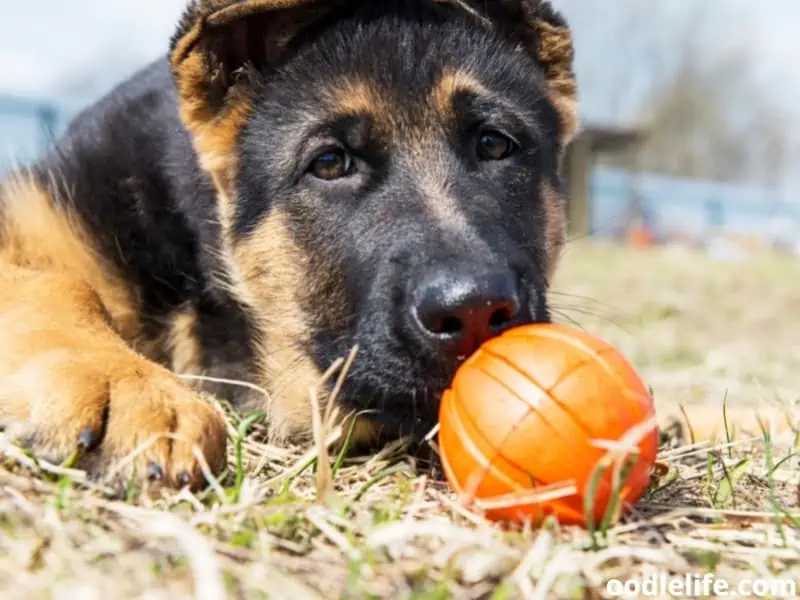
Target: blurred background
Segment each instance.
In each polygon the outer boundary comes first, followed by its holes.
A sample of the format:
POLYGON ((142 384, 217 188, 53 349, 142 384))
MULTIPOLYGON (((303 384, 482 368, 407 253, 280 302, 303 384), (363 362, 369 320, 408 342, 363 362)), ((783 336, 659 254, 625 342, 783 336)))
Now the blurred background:
MULTIPOLYGON (((744 0, 672 0, 663 3, 640 0, 555 0, 574 26, 584 131, 573 145, 568 162, 571 235, 612 237, 639 245, 674 243, 699 245, 715 253, 734 257, 768 248, 800 254, 796 233, 800 229, 800 76, 796 75, 800 57, 800 4, 794 0, 770 0, 762 4, 744 0)), ((35 157, 75 113, 145 63, 162 54, 186 0, 70 0, 33 0, 7 9, 0 23, 0 170, 35 157)))
POLYGON ((735 256, 769 246, 797 254, 800 225, 800 80, 797 69, 800 59, 800 3, 790 0, 770 0, 759 4, 745 0, 671 0, 662 3, 637 0, 556 0, 574 26, 585 133, 573 149, 572 188, 574 233, 627 237, 637 244, 676 242, 699 244, 716 253, 735 256))

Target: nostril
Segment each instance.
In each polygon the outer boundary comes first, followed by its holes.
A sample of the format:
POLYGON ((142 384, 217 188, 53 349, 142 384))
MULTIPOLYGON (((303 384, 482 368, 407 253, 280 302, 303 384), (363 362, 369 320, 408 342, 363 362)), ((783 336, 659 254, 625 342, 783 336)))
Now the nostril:
POLYGON ((499 329, 505 327, 514 320, 515 316, 511 308, 507 306, 496 309, 493 313, 492 313, 489 320, 489 324, 492 329, 499 329))
POLYGON ((445 316, 440 319, 438 326, 432 330, 435 334, 453 336, 458 335, 463 331, 463 322, 457 316, 445 316))
POLYGON ((439 336, 445 336, 454 337, 462 334, 464 329, 464 322, 458 315, 451 313, 442 311, 422 310, 417 310, 417 319, 427 332, 439 336))

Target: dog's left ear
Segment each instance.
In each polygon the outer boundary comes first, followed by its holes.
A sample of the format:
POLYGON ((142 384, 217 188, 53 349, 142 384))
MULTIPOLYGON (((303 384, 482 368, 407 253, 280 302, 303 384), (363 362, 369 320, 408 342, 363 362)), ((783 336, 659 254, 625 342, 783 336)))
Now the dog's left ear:
POLYGON ((484 18, 520 42, 537 62, 546 78, 550 100, 559 114, 562 127, 561 136, 564 145, 576 134, 578 126, 578 108, 577 83, 573 67, 574 49, 571 30, 565 18, 554 8, 549 0, 444 0, 466 5, 477 15, 484 18))
POLYGON ((178 102, 182 121, 192 136, 201 164, 214 178, 218 188, 224 192, 235 165, 235 147, 238 136, 248 117, 252 107, 254 92, 260 82, 259 75, 280 62, 288 45, 303 28, 314 23, 342 2, 338 0, 193 0, 187 8, 171 41, 169 56, 179 98, 178 102))

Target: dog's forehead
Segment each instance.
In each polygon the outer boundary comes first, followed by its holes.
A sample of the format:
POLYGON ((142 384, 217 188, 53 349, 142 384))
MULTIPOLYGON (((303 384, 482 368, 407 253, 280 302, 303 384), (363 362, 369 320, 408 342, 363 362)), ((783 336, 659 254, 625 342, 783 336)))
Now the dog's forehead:
POLYGON ((419 79, 413 89, 407 89, 402 82, 398 85, 387 85, 385 76, 363 72, 343 74, 323 80, 315 80, 313 92, 305 99, 282 95, 282 101, 263 114, 272 132, 279 132, 289 147, 304 144, 304 140, 319 134, 356 135, 361 140, 406 147, 409 142, 418 145, 425 140, 440 139, 458 123, 461 94, 499 101, 503 101, 468 69, 456 67, 440 69, 434 76, 419 79))
POLYGON ((326 109, 340 116, 367 114, 372 115, 381 115, 388 119, 400 117, 407 113, 420 114, 421 112, 435 114, 442 118, 449 118, 452 112, 454 98, 461 93, 487 97, 491 94, 479 77, 474 74, 467 67, 452 66, 437 70, 433 76, 425 78, 420 77, 413 89, 403 89, 401 80, 400 86, 385 85, 385 79, 377 74, 373 77, 366 73, 344 75, 330 81, 322 90, 321 98, 326 109))
MULTIPOLYGON (((369 114, 394 119, 425 113, 429 117, 451 118, 456 97, 467 96, 489 100, 496 104, 523 102, 541 88, 541 80, 534 75, 532 65, 526 64, 524 55, 508 51, 497 44, 488 43, 484 46, 467 43, 454 48, 449 39, 439 40, 428 30, 416 36, 413 31, 407 31, 408 37, 404 40, 399 32, 378 29, 374 35, 386 37, 377 41, 392 47, 372 56, 368 56, 374 37, 341 44, 334 63, 324 51, 302 56, 299 72, 295 70, 289 79, 281 82, 284 88, 279 91, 284 102, 296 107, 305 104, 312 114, 326 113, 326 117, 369 114), (285 94, 285 88, 291 88, 291 94, 285 94), (419 49, 425 49, 424 56, 420 56, 419 49)), ((268 84, 263 90, 270 95, 268 84)))
POLYGON ((508 113, 525 114, 531 123, 535 120, 534 100, 544 95, 542 80, 532 59, 515 45, 466 20, 455 19, 449 25, 438 21, 424 22, 387 13, 364 24, 354 20, 344 20, 320 33, 317 38, 308 38, 302 51, 298 52, 261 87, 263 101, 259 125, 269 122, 270 130, 281 135, 290 146, 293 139, 300 145, 312 135, 347 117, 369 117, 370 130, 365 139, 402 143, 442 137, 448 132, 458 131, 458 122, 471 116, 470 107, 498 107, 508 113))

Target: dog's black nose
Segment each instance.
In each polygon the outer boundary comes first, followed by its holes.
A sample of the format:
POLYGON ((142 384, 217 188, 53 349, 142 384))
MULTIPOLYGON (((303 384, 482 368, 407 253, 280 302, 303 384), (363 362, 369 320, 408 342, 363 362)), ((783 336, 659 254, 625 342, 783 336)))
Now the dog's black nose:
POLYGON ((440 269, 424 278, 412 293, 411 319, 420 336, 437 351, 460 358, 470 355, 485 341, 524 321, 524 316, 528 311, 519 278, 509 269, 477 271, 468 267, 459 269, 440 269))

